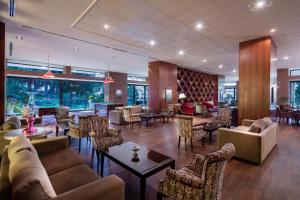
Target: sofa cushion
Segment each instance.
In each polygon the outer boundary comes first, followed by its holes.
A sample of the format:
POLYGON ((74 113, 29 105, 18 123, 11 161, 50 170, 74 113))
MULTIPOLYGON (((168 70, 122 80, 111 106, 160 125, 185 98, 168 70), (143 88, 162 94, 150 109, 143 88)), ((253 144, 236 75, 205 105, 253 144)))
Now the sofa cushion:
POLYGON ((56 151, 52 153, 40 155, 40 159, 47 172, 48 175, 52 175, 53 174, 64 170, 84 163, 84 162, 79 155, 72 150, 70 149, 64 149, 62 150, 56 151))
POLYGON ((248 131, 251 132, 255 133, 259 133, 263 131, 265 128, 265 122, 261 119, 257 119, 259 120, 255 120, 251 126, 250 126, 248 131))
POLYGON ((8 174, 9 170, 9 166, 8 151, 8 147, 4 148, 4 149, 1 161, 0 176, 0 199, 3 200, 8 200, 10 199, 11 187, 11 186, 8 174))
MULTIPOLYGON (((52 186, 48 176, 37 155, 29 150, 28 149, 24 149, 16 152, 9 157, 10 162, 9 171, 9 177, 12 187, 12 199, 22 199, 24 193, 31 193, 32 191, 31 183, 35 182, 39 182, 42 188, 46 194, 50 197, 56 197, 56 194, 52 186)), ((36 197, 38 199, 40 198, 36 197)))
POLYGON ((235 130, 248 132, 249 128, 248 126, 240 126, 233 128, 235 130))
POLYGON ((81 186, 97 180, 100 178, 97 174, 96 172, 95 172, 85 164, 83 164, 65 170, 54 174, 49 177, 52 184, 56 193, 59 195, 81 186))
POLYGON ((130 108, 131 114, 135 114, 143 112, 142 111, 142 107, 138 105, 137 106, 133 106, 130 108))
POLYGON ((15 124, 16 125, 16 129, 20 129, 21 127, 21 123, 20 119, 16 116, 12 116, 8 118, 5 122, 10 122, 15 124))
POLYGON ((38 155, 35 149, 28 139, 24 136, 23 135, 19 135, 19 136, 13 138, 13 139, 10 143, 9 147, 8 148, 8 156, 11 161, 11 159, 16 153, 24 149, 26 149, 32 152, 37 156, 39 156, 38 155))
POLYGON ((116 112, 117 111, 119 111, 123 112, 124 108, 125 107, 115 107, 116 112))
POLYGON ((10 130, 17 129, 17 125, 15 123, 11 122, 6 122, 1 126, 1 130, 6 131, 10 130))
POLYGON ((272 125, 273 122, 272 121, 270 117, 264 117, 263 120, 265 124, 265 128, 267 128, 271 125, 272 125))

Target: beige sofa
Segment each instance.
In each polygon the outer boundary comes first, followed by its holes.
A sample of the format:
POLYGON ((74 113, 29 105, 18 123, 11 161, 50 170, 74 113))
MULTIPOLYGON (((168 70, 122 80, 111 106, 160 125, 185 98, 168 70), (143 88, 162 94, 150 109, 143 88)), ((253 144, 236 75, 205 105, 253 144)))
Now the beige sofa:
POLYGON ((263 161, 271 151, 277 143, 277 129, 278 123, 273 123, 267 127, 260 133, 256 133, 248 132, 249 128, 254 121, 255 120, 243 120, 242 125, 232 129, 222 128, 218 129, 217 140, 217 145, 219 150, 223 145, 229 142, 233 143, 236 149, 235 157, 252 162, 259 164, 263 162, 263 161))
POLYGON ((100 178, 97 173, 92 170, 89 166, 85 164, 82 158, 76 153, 68 147, 68 141, 66 137, 60 137, 35 141, 31 143, 23 136, 19 136, 11 141, 10 145, 5 147, 1 163, 0 176, 0 200, 7 200, 13 199, 32 200, 56 199, 61 200, 94 200, 109 199, 124 200, 124 183, 119 177, 112 175, 104 178, 100 178))
POLYGON ((124 115, 123 110, 126 109, 130 109, 131 114, 137 114, 148 111, 147 110, 147 109, 142 107, 141 105, 138 105, 134 106, 130 106, 120 107, 116 107, 115 110, 113 110, 109 111, 109 117, 110 123, 119 125, 123 125, 125 123, 124 120, 124 115))

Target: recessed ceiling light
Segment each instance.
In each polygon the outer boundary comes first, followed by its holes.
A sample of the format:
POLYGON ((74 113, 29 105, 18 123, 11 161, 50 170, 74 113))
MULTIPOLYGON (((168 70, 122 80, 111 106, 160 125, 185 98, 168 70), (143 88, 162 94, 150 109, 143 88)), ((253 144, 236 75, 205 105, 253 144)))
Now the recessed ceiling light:
POLYGON ((203 28, 203 24, 201 23, 197 23, 195 26, 196 31, 197 30, 201 30, 203 28))
POLYGON ((220 63, 219 68, 222 69, 223 67, 222 63, 221 65, 220 63))
POLYGON ((205 63, 208 61, 205 59, 201 60, 205 63))
POLYGON ((108 29, 111 27, 107 24, 105 24, 104 23, 103 28, 107 30, 108 29))
POLYGON ((255 7, 258 9, 262 8, 266 6, 266 2, 262 0, 260 0, 255 3, 255 7))
POLYGON ((182 50, 181 50, 177 53, 180 55, 182 55, 186 53, 182 50))
POLYGON ((288 60, 290 58, 288 56, 284 56, 283 58, 284 60, 288 60))
POLYGON ((78 48, 74 48, 73 51, 79 51, 79 49, 78 48))
POLYGON ((233 69, 232 72, 235 73, 237 72, 236 69, 233 69))
POLYGON ((16 39, 21 40, 23 40, 23 37, 21 36, 16 36, 16 39))
POLYGON ((275 33, 276 31, 275 27, 274 29, 273 27, 270 31, 270 33, 275 33))
POLYGON ((153 40, 149 40, 151 41, 149 42, 151 46, 153 46, 157 43, 153 40))

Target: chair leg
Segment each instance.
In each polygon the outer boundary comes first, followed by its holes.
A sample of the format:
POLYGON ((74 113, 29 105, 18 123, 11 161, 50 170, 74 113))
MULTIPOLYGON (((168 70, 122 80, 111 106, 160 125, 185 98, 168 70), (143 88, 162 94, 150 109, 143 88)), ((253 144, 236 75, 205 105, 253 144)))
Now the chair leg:
POLYGON ((193 146, 192 137, 190 138, 191 144, 191 152, 193 152, 193 146))
POLYGON ((79 138, 79 144, 78 151, 80 154, 81 146, 81 138, 79 138))
POLYGON ((68 135, 69 145, 71 145, 71 136, 68 135))
POLYGON ((93 162, 94 154, 95 150, 93 146, 92 151, 91 161, 93 162))
POLYGON ((186 139, 185 137, 185 148, 187 151, 187 146, 186 139))
POLYGON ((96 169, 97 167, 97 171, 99 174, 99 170, 100 156, 100 152, 96 150, 97 162, 96 169))
POLYGON ((162 200, 163 198, 163 194, 161 192, 157 192, 157 200, 162 200))
POLYGON ((181 136, 179 136, 178 144, 178 148, 179 150, 181 140, 181 136))

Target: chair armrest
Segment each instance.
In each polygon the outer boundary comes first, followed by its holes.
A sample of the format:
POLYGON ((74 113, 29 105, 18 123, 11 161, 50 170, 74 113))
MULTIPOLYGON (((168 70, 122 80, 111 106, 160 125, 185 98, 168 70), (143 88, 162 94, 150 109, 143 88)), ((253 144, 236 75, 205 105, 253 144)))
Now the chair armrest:
POLYGON ((250 127, 253 123, 255 120, 245 119, 242 121, 242 126, 246 126, 250 127))
POLYGON ((63 149, 64 149, 68 148, 69 144, 67 137, 61 136, 60 137, 56 137, 40 140, 32 141, 32 143, 34 147, 38 153, 40 155, 45 154, 63 149))
POLYGON ((59 195, 52 199, 59 200, 93 200, 100 199, 98 200, 105 199, 124 200, 125 198, 125 185, 123 181, 118 177, 114 175, 112 175, 87 184, 86 184, 80 187, 59 195))
POLYGON ((190 174, 184 173, 180 171, 172 170, 174 169, 169 169, 168 171, 167 169, 166 175, 168 179, 172 179, 176 181, 176 182, 180 182, 182 184, 186 185, 190 187, 196 188, 198 189, 204 187, 204 180, 203 180, 197 176, 190 174))
POLYGON ((108 136, 109 135, 113 137, 121 137, 121 130, 119 129, 114 128, 111 128, 107 129, 108 136))
POLYGON ((193 171, 197 171, 198 174, 202 174, 202 170, 200 171, 198 170, 202 168, 204 161, 204 159, 205 157, 199 154, 195 154, 192 160, 189 165, 185 166, 189 169, 193 171))

